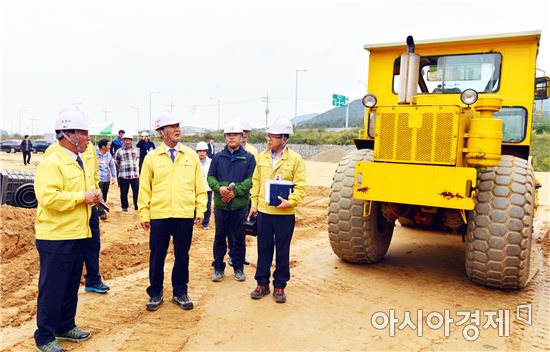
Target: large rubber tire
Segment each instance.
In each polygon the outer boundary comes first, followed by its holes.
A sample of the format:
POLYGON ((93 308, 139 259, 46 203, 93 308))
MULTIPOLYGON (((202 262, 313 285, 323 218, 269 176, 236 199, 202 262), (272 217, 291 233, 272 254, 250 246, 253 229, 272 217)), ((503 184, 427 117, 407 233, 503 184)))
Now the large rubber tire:
POLYGON ((478 191, 475 208, 469 215, 467 235, 466 268, 468 277, 473 281, 489 287, 515 289, 524 287, 528 283, 529 274, 535 199, 535 181, 533 169, 526 160, 511 156, 503 155, 498 167, 490 168, 478 174, 478 191))
POLYGON ((353 263, 374 263, 382 259, 387 252, 392 236, 395 222, 387 222, 383 217, 380 210, 379 203, 373 201, 369 216, 364 217, 364 209, 365 203, 368 212, 369 206, 368 202, 353 198, 353 189, 355 181, 355 164, 359 161, 373 161, 373 150, 364 149, 350 152, 340 162, 334 176, 330 194, 328 217, 329 239, 334 253, 342 260, 353 263))
POLYGON ((37 200, 35 194, 34 187, 33 183, 27 183, 22 185, 17 188, 14 194, 14 201, 17 206, 23 208, 37 208, 37 200))

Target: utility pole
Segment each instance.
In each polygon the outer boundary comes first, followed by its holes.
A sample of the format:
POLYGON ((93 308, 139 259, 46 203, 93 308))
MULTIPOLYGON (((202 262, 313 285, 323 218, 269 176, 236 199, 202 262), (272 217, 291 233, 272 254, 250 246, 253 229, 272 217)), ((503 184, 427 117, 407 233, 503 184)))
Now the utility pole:
POLYGON ((216 98, 210 97, 211 100, 217 101, 218 111, 218 125, 217 129, 220 130, 221 126, 220 128, 220 104, 221 100, 218 98, 216 98))
POLYGON ((147 130, 150 131, 152 130, 152 95, 155 94, 160 94, 160 92, 159 91, 151 92, 150 90, 149 95, 149 125, 147 130))
POLYGON ((131 106, 131 108, 136 110, 137 112, 137 130, 139 133, 140 127, 140 111, 139 107, 137 107, 131 106))
POLYGON ((109 112, 111 111, 109 111, 106 109, 101 111, 104 112, 104 117, 106 123, 107 121, 107 113, 109 112))
POLYGON ((34 134, 34 121, 36 121, 36 118, 32 118, 30 119, 31 121, 31 136, 35 135, 34 134))
POLYGON ((303 69, 298 69, 294 72, 296 73, 295 86, 295 112, 294 117, 296 117, 298 112, 298 73, 301 72, 307 72, 307 70, 303 69))
POLYGON ((170 108, 170 112, 173 112, 173 107, 175 106, 172 102, 168 105, 170 108))
MULTIPOLYGON (((544 100, 540 100, 540 118, 541 122, 544 117, 544 100)), ((541 69, 536 68, 536 70, 541 71, 543 73, 543 77, 547 76, 546 75, 545 71, 541 69)))
POLYGON ((269 103, 270 99, 267 92, 265 97, 262 97, 262 101, 266 103, 265 111, 266 119, 265 124, 267 130, 268 127, 268 116, 270 111, 269 108, 269 103))

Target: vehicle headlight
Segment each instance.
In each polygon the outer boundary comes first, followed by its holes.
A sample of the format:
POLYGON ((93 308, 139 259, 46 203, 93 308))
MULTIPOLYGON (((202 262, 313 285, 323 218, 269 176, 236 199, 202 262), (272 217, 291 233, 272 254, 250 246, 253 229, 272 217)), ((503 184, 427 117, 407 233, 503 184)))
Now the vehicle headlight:
POLYGON ((373 108, 375 105, 376 107, 377 100, 376 96, 373 94, 368 94, 364 96, 362 100, 363 105, 368 108, 373 108))
POLYGON ((367 133, 370 138, 374 139, 375 137, 375 128, 376 116, 376 112, 371 112, 369 113, 368 122, 368 126, 367 133))
POLYGON ((475 103, 478 99, 478 93, 473 89, 465 89, 461 94, 461 100, 464 104, 469 106, 475 103))

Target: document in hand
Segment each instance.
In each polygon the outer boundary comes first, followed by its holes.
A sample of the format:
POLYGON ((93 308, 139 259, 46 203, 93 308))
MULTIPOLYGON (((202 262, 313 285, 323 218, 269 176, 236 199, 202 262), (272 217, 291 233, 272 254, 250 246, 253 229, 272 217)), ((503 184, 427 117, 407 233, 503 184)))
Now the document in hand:
POLYGON ((265 201, 272 206, 277 206, 281 204, 281 202, 278 198, 279 196, 283 198, 288 200, 289 196, 293 191, 294 184, 292 181, 280 180, 276 180, 270 179, 266 181, 265 201))

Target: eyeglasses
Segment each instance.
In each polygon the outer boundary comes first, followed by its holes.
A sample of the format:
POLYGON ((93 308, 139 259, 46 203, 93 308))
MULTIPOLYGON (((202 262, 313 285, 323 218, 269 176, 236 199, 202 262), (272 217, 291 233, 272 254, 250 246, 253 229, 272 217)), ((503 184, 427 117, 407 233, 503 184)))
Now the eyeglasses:
POLYGON ((282 137, 281 135, 277 135, 267 134, 266 137, 267 140, 272 139, 281 139, 282 137))

